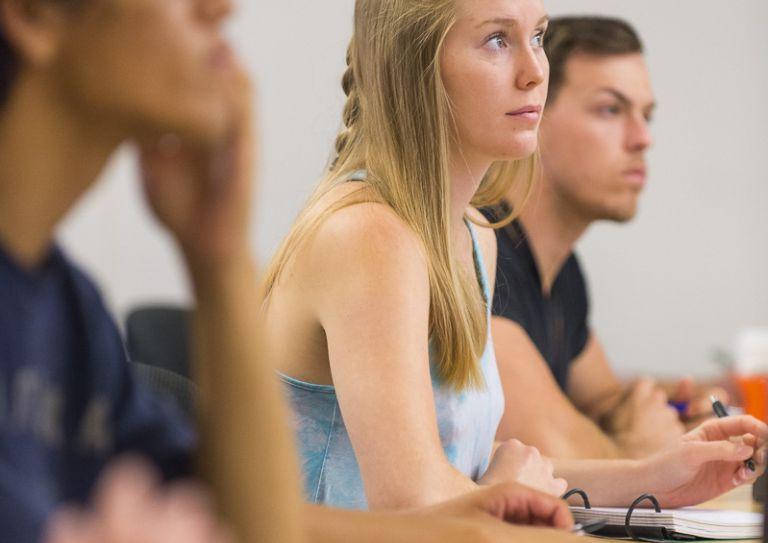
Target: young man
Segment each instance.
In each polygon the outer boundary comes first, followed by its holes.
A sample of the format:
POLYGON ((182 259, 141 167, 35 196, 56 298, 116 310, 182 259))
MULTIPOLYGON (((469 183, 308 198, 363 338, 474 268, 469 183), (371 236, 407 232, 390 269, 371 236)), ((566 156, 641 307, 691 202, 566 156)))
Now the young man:
POLYGON ((175 237, 187 263, 197 299, 197 375, 203 392, 200 406, 201 440, 204 469, 227 513, 248 539, 278 540, 272 525, 287 537, 300 535, 298 495, 290 483, 296 477, 278 398, 267 369, 255 364, 252 335, 258 303, 247 237, 252 150, 247 86, 218 30, 231 8, 227 0, 3 0, 0 4, 2 81, 0 119, 0 387, 3 396, 0 435, 0 514, 5 536, 14 541, 36 541, 47 517, 62 502, 85 503, 104 465, 127 451, 151 458, 167 479, 188 473, 195 437, 190 425, 172 410, 158 403, 130 379, 120 338, 91 281, 74 266, 54 241, 55 226, 93 184, 116 147, 130 139, 144 146, 145 187, 157 217, 175 237), (257 479, 272 495, 239 482, 257 479), (233 413, 249 412, 249 425, 233 413), (251 466, 271 466, 262 472, 251 466))
MULTIPOLYGON (((606 220, 622 222, 633 219, 647 175, 645 155, 653 140, 649 128, 655 101, 640 39, 628 23, 619 20, 593 17, 553 18, 544 41, 551 68, 549 95, 541 130, 542 183, 522 211, 520 219, 496 233, 499 247, 494 305, 493 334, 503 382, 508 383, 505 415, 498 438, 515 437, 540 448, 545 455, 568 458, 642 457, 661 449, 684 432, 683 424, 663 391, 648 379, 624 387, 614 375, 598 340, 588 325, 589 297, 574 246, 593 221, 606 220)), ((700 400, 689 405, 683 420, 711 412, 711 408, 700 400)), ((675 399, 692 400, 691 383, 683 381, 675 399)), ((488 217, 502 218, 509 209, 489 210, 488 217)))
POLYGON ((214 490, 217 501, 242 542, 345 541, 508 541, 573 541, 568 533, 511 526, 504 521, 568 528, 573 524, 564 503, 517 485, 493 488, 436 508, 402 515, 341 513, 301 505, 296 459, 273 370, 260 363, 255 333, 260 300, 247 236, 253 152, 248 85, 220 34, 220 23, 231 11, 230 0, 0 0, 0 523, 4 540, 22 543, 39 541, 52 514, 51 542, 222 543, 231 541, 198 491, 183 486, 164 487, 137 464, 123 465, 102 478, 102 472, 118 456, 128 452, 146 457, 169 479, 190 473, 190 459, 198 448, 200 469, 214 490), (148 202, 183 254, 195 295, 195 376, 199 385, 199 447, 190 423, 132 382, 119 335, 93 284, 54 242, 55 227, 94 183, 115 148, 129 140, 142 148, 142 169, 148 202), (89 507, 87 512, 61 509, 64 504, 89 507))

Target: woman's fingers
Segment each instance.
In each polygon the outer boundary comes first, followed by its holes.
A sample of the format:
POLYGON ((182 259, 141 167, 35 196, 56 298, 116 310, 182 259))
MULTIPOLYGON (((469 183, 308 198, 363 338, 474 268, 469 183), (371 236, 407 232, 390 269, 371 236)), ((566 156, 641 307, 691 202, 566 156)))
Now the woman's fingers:
POLYGON ((710 462, 720 461, 729 462, 739 462, 751 458, 755 450, 751 447, 742 443, 727 441, 700 441, 689 443, 687 449, 688 460, 695 465, 701 465, 710 462))
POLYGON ((726 439, 733 437, 739 437, 749 434, 756 436, 760 443, 765 443, 768 438, 768 425, 751 416, 746 415, 742 416, 737 416, 712 419, 705 422, 690 434, 687 436, 694 439, 702 437, 707 440, 712 441, 726 439))
POLYGON ((733 480, 734 486, 739 486, 748 483, 752 482, 758 478, 760 474, 747 468, 746 466, 740 466, 737 470, 734 476, 733 480))

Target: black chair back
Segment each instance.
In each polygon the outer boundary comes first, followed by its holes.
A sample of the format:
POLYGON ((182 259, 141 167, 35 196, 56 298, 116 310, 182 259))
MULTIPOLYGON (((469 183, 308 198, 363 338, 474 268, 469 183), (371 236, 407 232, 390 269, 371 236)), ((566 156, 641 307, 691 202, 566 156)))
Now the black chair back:
POLYGON ((138 307, 129 313, 126 322, 127 348, 131 361, 167 370, 187 378, 191 377, 189 343, 190 338, 189 327, 190 311, 181 307, 159 305, 138 307))

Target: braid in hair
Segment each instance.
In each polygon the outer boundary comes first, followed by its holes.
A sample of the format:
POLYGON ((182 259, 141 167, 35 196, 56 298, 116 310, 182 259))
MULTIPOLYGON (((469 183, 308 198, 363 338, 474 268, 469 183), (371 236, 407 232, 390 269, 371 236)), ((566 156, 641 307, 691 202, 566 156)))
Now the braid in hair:
POLYGON ((342 78, 342 88, 347 98, 343 111, 342 118, 344 127, 338 135, 335 142, 335 148, 337 155, 332 167, 335 167, 340 157, 346 149, 348 144, 353 137, 360 111, 360 103, 358 94, 354 69, 354 55, 352 43, 350 44, 347 54, 347 68, 342 78))

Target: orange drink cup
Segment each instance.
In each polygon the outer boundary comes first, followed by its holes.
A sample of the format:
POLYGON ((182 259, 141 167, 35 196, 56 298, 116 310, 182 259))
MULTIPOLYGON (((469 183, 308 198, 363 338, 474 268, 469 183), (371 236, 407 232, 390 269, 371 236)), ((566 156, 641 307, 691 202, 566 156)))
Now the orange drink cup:
POLYGON ((768 375, 756 374, 758 375, 738 375, 736 378, 743 401, 743 405, 745 413, 753 416, 763 421, 768 422, 768 375))
POLYGON ((739 336, 736 348, 736 378, 744 403, 745 412, 761 420, 768 422, 768 328, 751 328, 743 331, 739 336))

